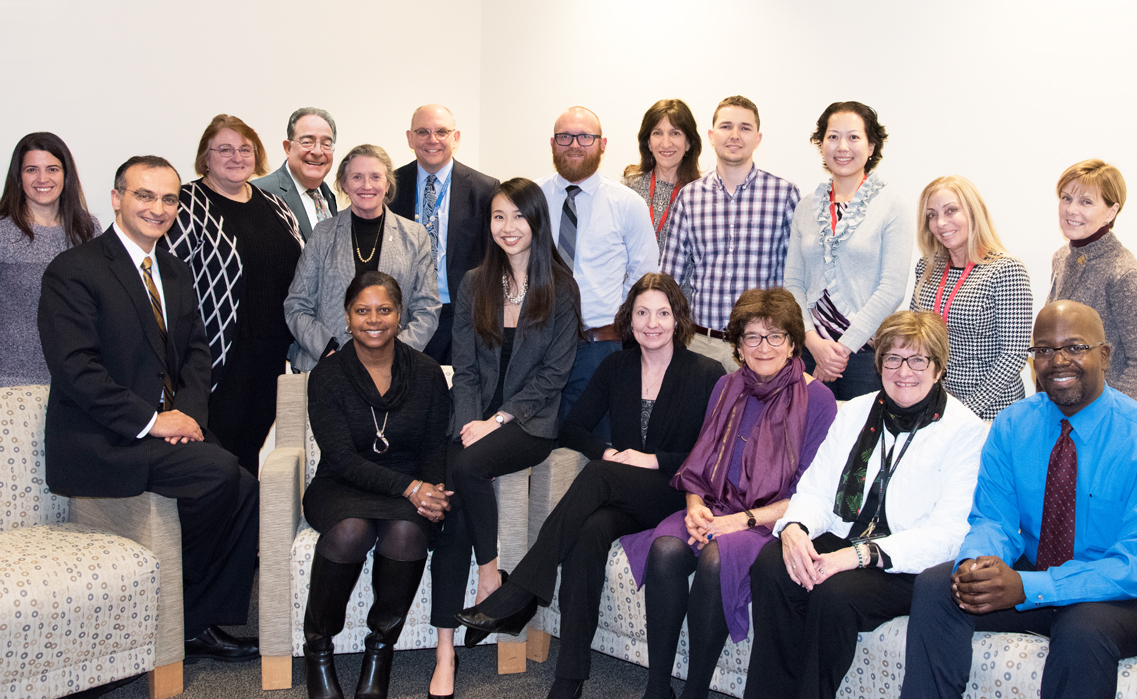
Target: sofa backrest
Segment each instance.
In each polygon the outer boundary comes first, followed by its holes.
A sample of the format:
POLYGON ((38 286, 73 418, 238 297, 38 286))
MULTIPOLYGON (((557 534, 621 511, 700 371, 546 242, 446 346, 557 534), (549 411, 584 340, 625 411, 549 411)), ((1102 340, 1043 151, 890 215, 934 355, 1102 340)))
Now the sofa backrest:
POLYGON ((19 527, 67 522, 69 513, 69 498, 51 494, 47 488, 44 455, 44 427, 49 387, 40 385, 0 388, 0 514, 0 531, 8 531, 19 527))

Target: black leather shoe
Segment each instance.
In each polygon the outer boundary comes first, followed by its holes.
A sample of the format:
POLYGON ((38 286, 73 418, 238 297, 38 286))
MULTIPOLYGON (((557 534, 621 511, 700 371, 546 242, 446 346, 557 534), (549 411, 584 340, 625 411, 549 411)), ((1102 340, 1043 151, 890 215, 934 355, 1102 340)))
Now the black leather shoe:
POLYGON ((503 618, 493 618, 480 611, 477 605, 457 613, 455 618, 462 624, 468 627, 466 639, 468 645, 470 638, 470 629, 487 633, 503 633, 516 636, 523 630, 536 613, 538 605, 537 598, 533 599, 518 611, 503 618))
POLYGON ((583 692, 584 679, 578 679, 556 678, 546 699, 581 699, 583 692))
MULTIPOLYGON (((436 695, 430 692, 428 687, 428 692, 427 699, 454 699, 455 695, 453 691, 447 695, 436 695)), ((460 663, 460 657, 455 653, 454 660, 454 679, 455 691, 456 689, 456 678, 460 663)))
POLYGON ((243 637, 239 638, 232 636, 215 625, 211 625, 194 638, 185 641, 185 663, 192 663, 202 659, 210 659, 226 662, 244 662, 259 659, 259 650, 256 638, 243 637))
MULTIPOLYGON (((464 638, 464 646, 469 649, 474 648, 487 638, 493 632, 476 628, 466 624, 467 628, 464 638)), ((462 621, 460 617, 463 614, 473 613, 477 610, 478 604, 473 607, 465 609, 456 616, 462 621)), ((507 572, 499 569, 501 584, 505 584, 509 576, 507 572)), ((517 635, 519 631, 512 634, 517 635)))

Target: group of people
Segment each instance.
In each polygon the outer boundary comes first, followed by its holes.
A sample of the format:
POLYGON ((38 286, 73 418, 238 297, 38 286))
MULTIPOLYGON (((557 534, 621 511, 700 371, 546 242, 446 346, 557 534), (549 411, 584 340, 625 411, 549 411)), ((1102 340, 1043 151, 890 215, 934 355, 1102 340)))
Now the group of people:
POLYGON ((137 155, 119 167, 111 196, 116 221, 102 234, 86 207, 72 155, 53 133, 28 134, 15 148, 0 204, 0 321, 13 345, 0 359, 2 384, 52 383, 46 430, 47 484, 65 496, 126 496, 146 490, 177 498, 183 534, 187 658, 256 658, 256 640, 231 637, 217 626, 244 623, 256 554, 258 454, 274 419, 277 377, 290 365, 309 374, 309 417, 322 459, 303 500, 305 518, 320 533, 309 580, 304 652, 309 697, 341 697, 332 640, 345 624, 346 605, 370 552, 375 596, 356 697, 386 697, 395 646, 432 550, 432 622, 439 634, 428 697, 454 696, 457 626, 471 646, 492 633, 518 633, 553 596, 559 567, 562 644, 550 698, 580 697, 587 677, 609 549, 619 539, 646 598, 650 669, 646 697, 672 697, 670 675, 684 618, 692 635, 685 698, 705 696, 725 640, 754 639, 746 697, 835 696, 861 632, 910 612, 905 696, 960 696, 968 677, 971 629, 1019 628, 1053 635, 1043 694, 1085 696, 1089 666, 1104 697, 1116 679, 1116 659, 1137 652, 1137 465, 1132 448, 1137 421, 1137 262, 1110 230, 1126 199, 1117 168, 1092 159, 1067 168, 1057 186, 1060 229, 1070 242, 1055 254, 1049 303, 1034 322, 1028 271, 1002 245, 979 191, 964 177, 942 177, 924 187, 915 214, 876 171, 888 136, 875 111, 858 101, 829 104, 811 134, 830 177, 809 194, 753 165, 761 135, 757 106, 738 95, 718 104, 708 134, 717 165, 700 176, 701 136, 685 102, 661 99, 646 112, 638 136, 641 159, 617 182, 597 172, 607 143, 597 115, 580 106, 560 114, 550 139, 555 173, 538 181, 493 179, 455 160, 461 134, 451 112, 439 104, 415 109, 406 137, 416 159, 398 170, 381 147, 361 143, 341 158, 333 180, 346 211, 326 183, 336 148, 336 123, 324 109, 300 108, 287 121, 284 164, 270 175, 264 142, 237 116, 217 115, 202 134, 189 184, 162 157, 137 155), (590 458, 514 571, 498 570, 496 477, 538 465, 558 443, 590 458), (921 252, 909 310, 902 311, 914 236, 921 252), (476 605, 462 609, 471 555, 477 566, 476 605), (1028 399, 1020 376, 1030 353, 1040 392, 1028 399), (439 364, 454 367, 450 392, 439 364))

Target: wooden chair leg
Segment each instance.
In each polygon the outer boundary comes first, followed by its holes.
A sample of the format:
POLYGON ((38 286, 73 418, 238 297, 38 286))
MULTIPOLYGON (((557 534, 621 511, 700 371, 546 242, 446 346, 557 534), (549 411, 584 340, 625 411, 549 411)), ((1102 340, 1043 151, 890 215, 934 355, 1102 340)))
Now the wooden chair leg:
POLYGON ((529 627, 527 632, 526 651, 527 660, 544 663, 548 658, 551 636, 544 631, 529 627))
POLYGON ((147 673, 149 693, 150 699, 168 699, 183 693, 183 661, 179 660, 159 667, 147 673))
POLYGON ((262 678, 262 690, 290 689, 292 685, 292 656, 261 656, 262 678))
POLYGON ((499 641, 497 645, 498 649, 498 674, 509 674, 522 673, 526 671, 526 641, 517 642, 499 641))

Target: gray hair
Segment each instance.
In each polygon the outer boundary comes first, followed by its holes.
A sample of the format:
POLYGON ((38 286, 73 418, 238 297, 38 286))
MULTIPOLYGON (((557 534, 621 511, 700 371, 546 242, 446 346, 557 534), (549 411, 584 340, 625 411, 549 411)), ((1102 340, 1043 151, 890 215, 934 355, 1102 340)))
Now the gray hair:
POLYGON ((303 107, 293 112, 289 119, 287 127, 287 137, 289 141, 294 140, 296 123, 303 117, 311 115, 318 116, 327 122, 331 129, 333 141, 337 139, 337 131, 335 122, 330 113, 323 109, 312 107, 303 107))

